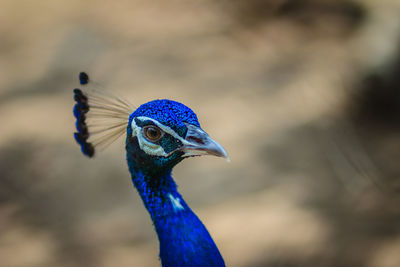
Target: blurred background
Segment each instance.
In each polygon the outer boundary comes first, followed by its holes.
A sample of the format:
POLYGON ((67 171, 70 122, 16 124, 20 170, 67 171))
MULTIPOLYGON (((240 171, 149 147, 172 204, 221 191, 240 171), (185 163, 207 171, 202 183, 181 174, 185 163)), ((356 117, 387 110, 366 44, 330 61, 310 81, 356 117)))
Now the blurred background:
POLYGON ((204 129, 224 146, 230 155, 231 163, 212 157, 188 159, 175 168, 174 176, 185 199, 206 225, 220 249, 228 266, 345 266, 400 267, 400 2, 396 0, 246 0, 97 1, 3 0, 1 4, 0 45, 1 74, 0 81, 0 267, 50 266, 70 267, 81 266, 158 266, 158 242, 149 217, 132 185, 126 164, 123 137, 93 159, 83 157, 73 138, 74 127, 72 89, 78 86, 78 72, 84 71, 110 91, 124 96, 137 106, 152 99, 167 98, 184 103, 196 112, 204 129))

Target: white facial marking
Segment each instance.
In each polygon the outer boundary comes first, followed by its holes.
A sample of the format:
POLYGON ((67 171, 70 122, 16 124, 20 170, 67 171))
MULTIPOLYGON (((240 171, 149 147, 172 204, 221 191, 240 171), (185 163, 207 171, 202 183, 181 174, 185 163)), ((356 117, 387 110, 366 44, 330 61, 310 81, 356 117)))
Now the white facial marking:
POLYGON ((161 129, 166 133, 170 134, 170 135, 179 140, 184 144, 189 144, 191 143, 187 141, 176 133, 173 129, 160 123, 157 121, 151 118, 143 116, 135 118, 138 119, 142 121, 149 120, 153 122, 161 129))
POLYGON ((181 205, 180 200, 179 198, 173 198, 175 197, 171 194, 168 195, 171 201, 171 203, 175 212, 180 210, 184 210, 184 207, 181 205))
POLYGON ((140 148, 146 153, 150 155, 157 156, 162 156, 166 158, 167 154, 161 146, 150 142, 146 140, 143 136, 142 131, 142 127, 137 126, 134 119, 133 119, 131 124, 132 132, 132 136, 136 136, 137 137, 140 148))
MULTIPOLYGON (((140 148, 148 154, 150 155, 167 157, 171 155, 171 154, 176 151, 171 151, 170 153, 166 153, 163 148, 159 145, 150 142, 145 139, 142 134, 142 127, 137 126, 135 122, 135 119, 133 119, 131 124, 132 132, 132 136, 137 136, 140 148)), ((170 127, 166 126, 151 118, 143 116, 139 117, 135 118, 142 121, 150 120, 151 121, 164 132, 169 134, 183 143, 181 144, 190 144, 190 143, 180 136, 172 129, 170 127)))

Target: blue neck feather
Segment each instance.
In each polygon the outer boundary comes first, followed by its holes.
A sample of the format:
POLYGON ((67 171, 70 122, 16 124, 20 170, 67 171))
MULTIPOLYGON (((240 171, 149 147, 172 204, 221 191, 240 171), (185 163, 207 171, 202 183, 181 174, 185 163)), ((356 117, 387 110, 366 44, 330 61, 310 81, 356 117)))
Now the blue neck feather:
POLYGON ((133 182, 144 203, 144 204, 150 215, 155 227, 160 243, 160 258, 163 266, 225 266, 224 261, 213 240, 205 227, 199 219, 189 207, 178 192, 177 187, 171 176, 171 169, 168 170, 161 174, 149 174, 142 171, 138 166, 130 151, 128 149, 127 159, 133 182))

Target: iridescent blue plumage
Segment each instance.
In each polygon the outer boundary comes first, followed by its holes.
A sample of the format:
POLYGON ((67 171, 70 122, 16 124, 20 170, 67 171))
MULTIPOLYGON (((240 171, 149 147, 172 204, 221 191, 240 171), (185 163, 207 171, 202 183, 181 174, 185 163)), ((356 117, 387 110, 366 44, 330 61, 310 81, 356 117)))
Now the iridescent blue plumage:
POLYGON ((86 114, 89 110, 88 99, 82 92, 80 89, 76 88, 74 91, 74 99, 76 103, 73 109, 73 113, 76 118, 76 122, 75 125, 77 132, 74 133, 74 137, 77 142, 81 147, 83 154, 91 158, 94 154, 94 149, 91 143, 87 142, 89 135, 88 129, 86 123, 86 114))
POLYGON ((178 102, 166 99, 160 100, 154 100, 146 103, 142 105, 135 111, 131 114, 130 119, 131 123, 132 118, 142 116, 150 117, 171 128, 178 132, 183 132, 186 128, 183 122, 189 123, 194 125, 200 127, 196 114, 190 109, 184 105, 178 102))
POLYGON ((224 262, 222 257, 210 235, 202 223, 185 202, 177 191, 176 185, 171 176, 171 172, 164 173, 159 176, 152 176, 151 178, 137 169, 128 149, 128 162, 132 175, 132 180, 142 199, 145 206, 149 212, 158 236, 160 245, 160 258, 163 266, 224 266, 224 262), (171 198, 180 204, 181 208, 175 208, 171 198))
POLYGON ((79 75, 79 80, 81 85, 83 85, 88 84, 89 80, 89 77, 85 72, 81 72, 79 75))
MULTIPOLYGON (((209 154, 228 158, 225 150, 201 129, 196 115, 191 109, 180 103, 165 99, 151 101, 142 105, 130 114, 126 127, 126 150, 127 160, 133 183, 151 217, 160 242, 160 257, 162 266, 225 266, 222 256, 204 225, 189 207, 178 192, 177 187, 171 175, 172 168, 186 157, 209 154)), ((78 121, 85 114, 80 111, 79 101, 77 101, 78 108, 74 113, 77 119, 78 142, 81 146, 85 145, 86 139, 79 139, 82 135, 84 128, 78 121)))

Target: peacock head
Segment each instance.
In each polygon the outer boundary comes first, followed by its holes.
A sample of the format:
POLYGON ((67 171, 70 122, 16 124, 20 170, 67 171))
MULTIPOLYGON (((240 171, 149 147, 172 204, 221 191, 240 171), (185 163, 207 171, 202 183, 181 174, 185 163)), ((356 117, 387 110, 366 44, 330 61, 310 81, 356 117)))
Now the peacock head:
POLYGON ((167 172, 184 158, 203 155, 212 155, 229 159, 226 151, 204 131, 201 128, 196 115, 191 109, 181 103, 170 100, 154 100, 140 106, 130 115, 127 130, 126 146, 128 158, 134 161, 136 167, 145 172, 154 174, 167 172))
POLYGON ((74 99, 76 103, 73 110, 76 121, 76 130, 74 136, 84 155, 92 158, 99 148, 104 148, 126 132, 127 133, 126 146, 128 161, 130 166, 144 172, 155 174, 167 172, 184 158, 194 156, 211 155, 228 158, 226 151, 204 131, 201 128, 195 113, 183 104, 170 100, 156 100, 143 104, 137 109, 127 101, 119 97, 108 94, 87 87, 89 83, 89 76, 83 72, 79 74, 80 84, 86 88, 83 92, 80 88, 74 89, 74 99))

